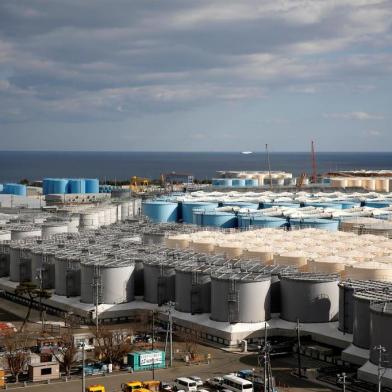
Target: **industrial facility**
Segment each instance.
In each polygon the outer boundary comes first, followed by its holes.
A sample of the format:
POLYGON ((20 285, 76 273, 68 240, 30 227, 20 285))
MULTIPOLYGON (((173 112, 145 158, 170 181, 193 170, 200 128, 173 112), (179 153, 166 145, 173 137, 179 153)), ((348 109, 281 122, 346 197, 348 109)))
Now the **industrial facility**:
MULTIPOLYGON (((381 345, 388 352, 392 352, 392 344, 389 338, 392 288, 392 194, 370 192, 284 192, 272 191, 244 192, 230 191, 171 194, 160 198, 116 197, 92 198, 96 193, 85 193, 90 189, 97 190, 95 181, 88 186, 80 180, 47 179, 45 186, 49 197, 59 196, 59 204, 30 208, 3 207, 0 211, 0 287, 3 297, 24 304, 26 299, 15 291, 20 283, 31 282, 49 291, 51 295, 40 304, 45 310, 64 317, 70 312, 83 323, 113 323, 132 319, 135 312, 168 309, 178 330, 193 331, 200 340, 222 346, 239 347, 245 341, 250 344, 261 340, 266 327, 272 333, 295 334, 297 324, 316 342, 324 343, 342 350, 342 362, 357 366, 359 379, 376 382, 378 361, 374 348, 381 345), (63 196, 81 197, 84 202, 70 202, 63 196), (60 193, 69 191, 71 184, 75 193, 60 193)), ((392 388, 392 378, 387 371, 382 382, 392 388)))

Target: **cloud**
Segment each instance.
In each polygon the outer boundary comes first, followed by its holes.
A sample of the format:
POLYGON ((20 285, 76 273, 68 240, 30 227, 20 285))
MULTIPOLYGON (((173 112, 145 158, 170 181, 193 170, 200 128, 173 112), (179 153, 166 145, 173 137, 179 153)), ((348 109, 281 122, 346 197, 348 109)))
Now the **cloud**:
POLYGON ((365 131, 365 135, 367 136, 374 137, 378 137, 382 135, 382 132, 378 130, 372 129, 365 131))
POLYGON ((339 119, 355 120, 360 121, 379 120, 383 120, 384 116, 378 114, 374 114, 360 111, 359 111, 354 112, 332 113, 326 113, 322 116, 326 117, 324 118, 339 119))
MULTIPOLYGON (((164 113, 195 112, 199 109, 242 102, 247 106, 259 105, 282 94, 293 100, 312 97, 315 101, 325 94, 337 96, 342 92, 369 92, 376 96, 378 88, 386 88, 392 74, 392 3, 388 0, 344 0, 336 1, 314 0, 270 0, 220 1, 200 0, 155 2, 118 0, 113 4, 103 0, 91 2, 76 0, 59 1, 45 0, 29 3, 4 0, 0 2, 0 123, 37 123, 51 121, 59 123, 88 123, 122 121, 144 116, 151 117, 164 113)), ((383 115, 368 113, 368 106, 362 106, 364 111, 349 112, 343 106, 342 113, 328 113, 323 117, 362 121, 381 120, 383 115)), ((271 116, 286 117, 279 100, 271 116)), ((210 123, 219 124, 216 118, 210 123)))

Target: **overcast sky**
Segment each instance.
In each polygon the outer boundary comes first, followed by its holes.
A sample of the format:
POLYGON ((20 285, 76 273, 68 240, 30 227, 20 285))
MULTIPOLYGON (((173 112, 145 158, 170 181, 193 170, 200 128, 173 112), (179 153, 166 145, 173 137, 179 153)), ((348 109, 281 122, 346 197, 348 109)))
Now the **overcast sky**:
POLYGON ((172 150, 221 151, 262 150, 267 142, 272 151, 309 151, 310 140, 315 139, 318 151, 392 151, 392 0, 386 0, 208 0, 93 0, 0 0, 0 149, 111 150, 172 150))

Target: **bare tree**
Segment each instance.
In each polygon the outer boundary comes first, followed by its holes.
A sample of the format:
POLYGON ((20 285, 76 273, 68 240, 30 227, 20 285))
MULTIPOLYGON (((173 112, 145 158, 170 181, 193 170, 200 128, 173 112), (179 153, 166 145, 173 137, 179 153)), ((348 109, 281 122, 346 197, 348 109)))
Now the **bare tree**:
POLYGON ((20 332, 22 332, 26 324, 29 320, 34 303, 35 299, 39 298, 40 300, 50 298, 51 295, 49 291, 40 289, 34 284, 30 282, 21 283, 16 287, 15 292, 18 295, 23 295, 28 297, 29 303, 27 313, 20 328, 20 332))
POLYGON ((77 360, 77 355, 78 349, 75 344, 74 340, 73 329, 68 327, 61 335, 57 347, 52 347, 52 353, 58 363, 59 363, 61 371, 65 373, 69 378, 72 366, 77 360))
POLYGON ((110 328, 101 327, 98 331, 94 330, 95 335, 97 344, 95 351, 97 357, 104 362, 113 364, 114 365, 118 365, 122 362, 124 355, 131 351, 133 347, 131 340, 132 331, 128 329, 115 330, 111 330, 110 328))
POLYGON ((23 372, 28 362, 30 353, 28 348, 30 336, 27 334, 23 334, 19 333, 9 332, 4 335, 2 340, 5 348, 5 353, 4 355, 8 365, 10 372, 15 379, 15 383, 19 382, 19 377, 23 372))

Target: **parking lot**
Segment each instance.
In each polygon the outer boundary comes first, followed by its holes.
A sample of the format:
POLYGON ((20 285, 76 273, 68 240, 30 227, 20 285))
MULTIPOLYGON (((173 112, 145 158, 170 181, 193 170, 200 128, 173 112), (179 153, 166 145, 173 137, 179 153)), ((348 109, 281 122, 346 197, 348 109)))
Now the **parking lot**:
MULTIPOLYGON (((181 362, 176 361, 173 368, 155 370, 155 379, 170 383, 175 379, 182 376, 198 376, 203 380, 213 377, 219 376, 244 369, 255 368, 257 365, 257 359, 255 354, 237 354, 210 347, 202 346, 202 349, 210 353, 212 358, 210 363, 188 366, 181 362)), ((312 391, 328 391, 332 388, 321 386, 311 381, 297 378, 290 374, 293 368, 295 368, 296 359, 293 355, 292 357, 273 359, 273 372, 278 385, 282 386, 281 390, 290 391, 299 391, 303 390, 312 391)), ((104 376, 88 377, 86 381, 86 385, 101 384, 105 386, 107 392, 111 392, 120 391, 120 384, 134 380, 139 380, 144 381, 152 379, 152 371, 134 373, 120 372, 104 376)), ((77 377, 67 382, 62 381, 54 382, 49 385, 34 385, 23 387, 23 391, 40 391, 44 392, 53 390, 53 388, 66 392, 81 391, 81 379, 77 377)), ((311 360, 305 361, 303 366, 312 365, 311 360)))

